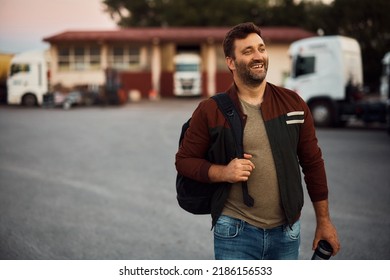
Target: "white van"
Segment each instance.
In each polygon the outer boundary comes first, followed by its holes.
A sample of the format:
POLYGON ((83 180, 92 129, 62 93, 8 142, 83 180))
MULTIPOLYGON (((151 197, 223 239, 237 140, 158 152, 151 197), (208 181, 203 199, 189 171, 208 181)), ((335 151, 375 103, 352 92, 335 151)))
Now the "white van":
POLYGON ((202 92, 201 66, 201 59, 199 55, 194 53, 180 53, 182 54, 177 54, 174 58, 175 71, 173 76, 174 82, 174 94, 177 96, 200 96, 202 92))
POLYGON ((31 51, 18 54, 12 58, 7 81, 7 103, 10 104, 30 106, 42 105, 43 101, 43 95, 49 92, 49 83, 48 60, 44 51, 31 51))

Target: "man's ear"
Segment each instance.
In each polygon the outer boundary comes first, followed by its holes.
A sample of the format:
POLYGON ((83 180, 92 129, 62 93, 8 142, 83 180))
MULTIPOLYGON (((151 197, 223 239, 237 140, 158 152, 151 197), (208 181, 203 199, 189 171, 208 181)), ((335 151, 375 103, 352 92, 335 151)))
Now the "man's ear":
POLYGON ((235 66, 233 58, 229 57, 226 57, 225 60, 228 67, 230 71, 233 71, 235 68, 235 66))

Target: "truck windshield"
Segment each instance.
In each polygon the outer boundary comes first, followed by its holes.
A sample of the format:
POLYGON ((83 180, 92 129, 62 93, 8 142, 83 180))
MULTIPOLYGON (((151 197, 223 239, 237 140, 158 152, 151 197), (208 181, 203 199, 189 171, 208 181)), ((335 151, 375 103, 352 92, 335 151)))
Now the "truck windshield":
POLYGON ((194 72, 198 71, 198 65, 196 64, 176 64, 176 71, 179 72, 194 72))
POLYGON ((293 78, 312 73, 314 73, 315 59, 315 57, 313 56, 309 56, 305 57, 301 56, 297 56, 293 63, 293 78))
POLYGON ((20 72, 28 72, 30 71, 30 67, 29 64, 12 64, 11 67, 10 72, 10 76, 12 76, 20 72))

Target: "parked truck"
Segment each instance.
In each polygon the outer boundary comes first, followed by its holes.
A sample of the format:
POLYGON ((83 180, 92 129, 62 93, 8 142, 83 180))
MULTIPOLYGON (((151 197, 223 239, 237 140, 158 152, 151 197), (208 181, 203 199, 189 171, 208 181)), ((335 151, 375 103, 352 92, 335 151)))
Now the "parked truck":
POLYGON ((71 86, 63 86, 60 82, 54 85, 50 83, 50 55, 45 51, 40 50, 36 51, 29 51, 18 54, 13 57, 10 64, 7 81, 7 103, 13 105, 24 105, 29 107, 46 105, 50 107, 57 106, 62 106, 65 110, 75 105, 91 105, 96 103, 107 104, 123 104, 127 101, 127 97, 121 88, 120 77, 120 73, 112 69, 106 69, 105 74, 106 80, 104 85, 98 85, 93 83, 87 84, 75 84, 71 86))
POLYGON ((43 105, 43 96, 49 91, 49 78, 48 57, 44 51, 31 51, 22 53, 16 55, 12 58, 7 81, 7 104, 19 104, 28 106, 43 105))
POLYGON ((289 52, 292 63, 291 72, 285 83, 286 87, 295 91, 306 101, 311 110, 315 124, 318 126, 338 126, 343 125, 352 118, 361 120, 365 123, 374 122, 379 122, 384 123, 386 120, 386 103, 377 95, 373 96, 365 94, 363 90, 363 70, 360 46, 356 40, 342 36, 323 36, 304 39, 295 42, 290 45, 289 52))
POLYGON ((201 59, 199 55, 194 53, 181 53, 174 56, 174 61, 175 71, 173 75, 174 85, 174 94, 177 96, 199 96, 202 94, 201 63, 201 59))

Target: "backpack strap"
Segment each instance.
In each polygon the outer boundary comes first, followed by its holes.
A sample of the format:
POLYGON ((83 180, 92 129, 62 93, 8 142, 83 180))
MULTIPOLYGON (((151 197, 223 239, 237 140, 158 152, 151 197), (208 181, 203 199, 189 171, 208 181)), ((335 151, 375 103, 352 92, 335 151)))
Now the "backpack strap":
MULTIPOLYGON (((229 123, 233 132, 234 139, 236 144, 236 150, 239 158, 243 158, 244 153, 243 148, 243 127, 239 113, 231 99, 226 93, 221 93, 213 96, 212 97, 216 102, 219 108, 224 115, 226 119, 229 123)), ((253 207, 254 203, 254 199, 249 195, 247 182, 243 180, 242 185, 243 199, 245 204, 249 207, 253 207)))

